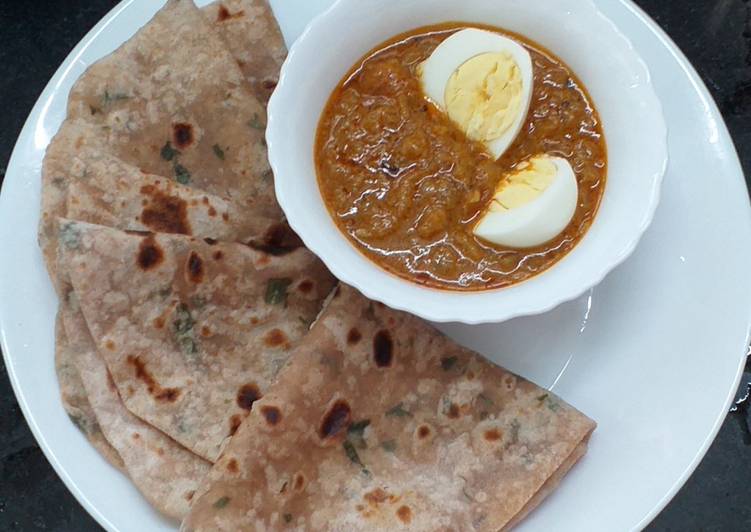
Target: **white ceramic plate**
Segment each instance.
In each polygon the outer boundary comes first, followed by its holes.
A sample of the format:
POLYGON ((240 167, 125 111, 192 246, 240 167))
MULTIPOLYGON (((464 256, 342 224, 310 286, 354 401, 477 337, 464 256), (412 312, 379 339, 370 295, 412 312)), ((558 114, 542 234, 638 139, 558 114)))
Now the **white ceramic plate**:
MULTIPOLYGON (((653 224, 634 255, 591 292, 542 316, 516 319, 501 326, 443 326, 449 334, 509 368, 550 388, 599 422, 588 453, 556 492, 518 528, 523 531, 620 531, 643 527, 663 508, 695 468, 721 425, 740 378, 751 317, 751 283, 747 272, 751 257, 751 211, 738 159, 720 115, 700 79, 671 41, 627 0, 599 0, 599 6, 633 42, 649 66, 662 99, 669 130, 670 166, 665 180, 662 201, 653 224)), ((149 0, 132 0, 121 5, 101 21, 70 55, 42 94, 22 132, 8 168, 0 201, 0 332, 6 365, 23 411, 46 456, 76 497, 106 529, 115 531, 173 530, 175 525, 159 517, 122 476, 103 461, 69 421, 60 404, 53 366, 53 325, 56 303, 36 245, 40 171, 44 149, 62 120, 69 87, 89 63, 112 50, 152 16, 157 7, 149 0)), ((310 16, 324 8, 331 0, 272 1, 289 40, 297 36, 310 16)))

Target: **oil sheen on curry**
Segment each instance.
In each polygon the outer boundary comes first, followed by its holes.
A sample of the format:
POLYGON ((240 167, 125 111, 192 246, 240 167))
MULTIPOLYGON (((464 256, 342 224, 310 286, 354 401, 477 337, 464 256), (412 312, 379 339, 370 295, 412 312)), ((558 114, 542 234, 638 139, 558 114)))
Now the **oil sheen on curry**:
POLYGON ((517 35, 493 28, 454 23, 418 29, 382 44, 358 62, 333 92, 319 123, 314 152, 320 190, 335 223, 363 254, 386 270, 408 280, 436 288, 456 290, 483 290, 511 286, 547 270, 575 247, 592 224, 604 191, 607 168, 606 146, 599 118, 583 84, 561 60, 540 46, 517 35))

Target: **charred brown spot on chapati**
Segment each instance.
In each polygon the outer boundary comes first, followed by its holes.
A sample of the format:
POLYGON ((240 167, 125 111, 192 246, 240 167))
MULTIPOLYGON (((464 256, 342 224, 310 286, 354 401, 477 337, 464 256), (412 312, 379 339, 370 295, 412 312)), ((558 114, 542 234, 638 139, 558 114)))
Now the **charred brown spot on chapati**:
POLYGON ((322 439, 333 438, 344 431, 351 423, 351 410, 349 404, 343 400, 336 400, 322 419, 319 429, 319 435, 322 439))
POLYGON ((197 253, 192 251, 189 256, 186 267, 186 272, 188 280, 196 284, 202 283, 204 276, 204 268, 203 259, 197 253))
POLYGON ((264 417, 269 425, 274 426, 278 424, 281 420, 282 416, 280 409, 278 407, 269 405, 264 405, 261 409, 261 413, 264 417))
POLYGON ((444 396, 441 400, 441 412, 447 417, 451 419, 456 419, 460 417, 461 412, 459 406, 454 403, 448 396, 444 396))
POLYGON ((501 439, 502 438, 502 434, 500 430, 496 428, 494 428, 486 431, 485 430, 484 436, 486 440, 491 441, 497 441, 501 439))
POLYGON ((217 19, 218 22, 222 22, 226 20, 231 17, 231 15, 227 8, 223 5, 220 5, 218 10, 217 19))
POLYGON ((152 185, 145 185, 141 187, 140 192, 148 197, 140 216, 140 220, 144 225, 157 232, 182 234, 191 235, 191 228, 188 220, 187 205, 186 201, 180 198, 166 194, 152 185))
POLYGON ((211 246, 215 245, 219 242, 215 239, 211 238, 204 238, 204 242, 211 246))
POLYGON ((294 477, 293 484, 294 490, 298 491, 302 491, 305 486, 305 476, 301 473, 296 473, 294 477))
POLYGON ((450 357, 445 357, 441 359, 441 366, 444 371, 449 371, 453 369, 456 365, 459 359, 455 356, 450 357))
POLYGON ((411 511, 408 506, 402 505, 396 512, 397 517, 405 524, 409 524, 411 521, 411 511))
POLYGON ((274 328, 266 334, 265 339, 265 344, 270 347, 277 347, 282 345, 287 342, 287 338, 283 331, 277 328, 274 328))
POLYGON ((185 498, 189 503, 194 497, 196 492, 195 490, 191 490, 185 493, 185 498))
POLYGON ((509 392, 513 391, 516 387, 517 381, 516 377, 510 374, 505 374, 501 379, 501 386, 505 388, 509 392))
POLYGON ((237 460, 235 458, 231 458, 227 463, 226 467, 227 471, 234 474, 239 472, 239 468, 237 460))
POLYGON ((145 384, 149 393, 158 401, 168 402, 172 402, 176 401, 180 394, 179 388, 163 388, 156 380, 153 376, 147 369, 145 364, 140 356, 128 355, 127 362, 134 367, 135 376, 145 384))
POLYGON ((173 142, 178 149, 183 149, 191 145, 194 141, 193 126, 187 123, 177 123, 173 125, 173 142))
POLYGON ((262 87, 267 90, 269 91, 273 91, 276 87, 278 82, 275 80, 271 79, 267 79, 262 81, 262 87))
POLYGON ((350 345, 354 345, 358 343, 362 339, 362 335, 357 328, 351 328, 347 335, 347 343, 350 345))
POLYGON ((155 399, 161 401, 170 402, 174 402, 178 398, 180 393, 178 389, 174 388, 165 388, 160 391, 154 395, 155 399))
POLYGON ((137 258, 137 262, 141 269, 147 271, 156 267, 164 260, 164 254, 162 250, 156 242, 152 234, 142 240, 139 246, 139 250, 137 258))
POLYGON ((373 343, 374 361, 378 367, 391 367, 393 360, 393 342, 390 333, 386 330, 382 330, 377 332, 374 338, 373 343))
POLYGON ((220 5, 217 16, 217 22, 223 22, 230 19, 238 18, 243 17, 245 13, 243 9, 233 14, 229 12, 229 11, 224 5, 220 5))
POLYGON ((248 244, 251 248, 276 256, 280 256, 285 255, 299 248, 303 245, 301 240, 286 223, 278 223, 269 228, 261 239, 257 239, 251 240, 248 244))
POLYGON ((222 259, 224 255, 224 253, 220 250, 216 251, 212 256, 213 256, 214 260, 218 261, 222 259))
POLYGON ((212 206, 210 206, 207 212, 210 217, 214 217, 218 214, 217 213, 216 209, 212 206))
POLYGON ((244 409, 250 411, 254 402, 261 398, 262 396, 257 385, 253 383, 249 383, 242 386, 238 391, 236 400, 239 407, 244 409))
POLYGON ((417 435, 419 439, 424 439, 428 438, 431 434, 431 428, 427 425, 422 425, 418 427, 417 431, 417 435))
POLYGON ((111 340, 107 340, 105 343, 105 346, 108 350, 113 351, 114 351, 116 347, 115 343, 111 340))
POLYGON ((298 290, 303 293, 306 294, 310 293, 312 290, 314 285, 312 281, 310 280, 303 280, 298 286, 298 290))
POLYGON ((373 490, 364 494, 363 499, 371 505, 376 506, 385 502, 389 499, 389 494, 381 488, 377 488, 373 490))

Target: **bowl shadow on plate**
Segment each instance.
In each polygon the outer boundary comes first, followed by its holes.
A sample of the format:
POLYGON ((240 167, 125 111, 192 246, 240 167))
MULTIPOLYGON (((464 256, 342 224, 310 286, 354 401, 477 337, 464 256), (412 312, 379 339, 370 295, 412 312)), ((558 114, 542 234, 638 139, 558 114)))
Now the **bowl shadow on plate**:
POLYGON ((581 344, 593 309, 596 289, 591 289, 575 300, 563 304, 548 313, 534 316, 518 318, 499 324, 468 325, 457 323, 438 324, 437 327, 457 342, 484 355, 491 361, 527 378, 542 387, 553 390, 558 382, 562 378, 575 356, 583 350, 581 344))

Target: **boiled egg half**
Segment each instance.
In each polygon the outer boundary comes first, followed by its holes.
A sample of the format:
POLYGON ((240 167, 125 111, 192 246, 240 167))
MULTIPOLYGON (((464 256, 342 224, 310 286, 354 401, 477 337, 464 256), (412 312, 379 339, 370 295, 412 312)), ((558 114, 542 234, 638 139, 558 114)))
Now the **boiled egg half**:
POLYGON ((533 69, 531 57, 525 48, 511 39, 489 31, 471 28, 458 31, 442 42, 420 66, 419 73, 424 93, 460 127, 470 139, 481 142, 489 153, 496 159, 502 155, 518 135, 525 121, 531 101, 533 84, 533 69))
POLYGON ((566 159, 544 155, 540 155, 518 164, 514 172, 509 175, 500 183, 490 204, 474 228, 475 235, 492 243, 515 248, 526 248, 538 246, 554 238, 564 230, 573 218, 578 203, 578 187, 574 172, 570 164, 566 159))

